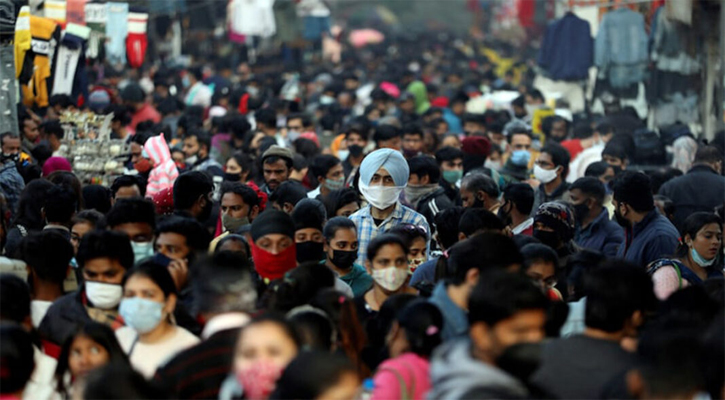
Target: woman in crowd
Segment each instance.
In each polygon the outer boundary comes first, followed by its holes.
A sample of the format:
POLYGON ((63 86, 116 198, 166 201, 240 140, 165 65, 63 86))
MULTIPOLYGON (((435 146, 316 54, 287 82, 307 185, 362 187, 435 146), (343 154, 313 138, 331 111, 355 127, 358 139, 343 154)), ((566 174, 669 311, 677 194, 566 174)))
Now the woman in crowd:
POLYGON ((74 248, 74 253, 77 253, 80 242, 84 235, 100 226, 104 219, 104 215, 95 210, 91 209, 92 210, 85 210, 77 214, 73 219, 71 225, 71 243, 74 248))
POLYGON ((151 261, 146 261, 127 273, 122 283, 124 296, 119 307, 119 313, 126 325, 116 331, 116 335, 123 349, 129 357, 132 366, 148 379, 152 377, 158 367, 177 353, 198 343, 199 339, 185 329, 175 325, 173 316, 177 300, 177 289, 167 269, 151 261))
POLYGON ((340 355, 321 352, 304 352, 294 359, 283 372, 270 399, 304 399, 323 400, 327 399, 344 400, 355 400, 361 382, 352 363, 346 358, 340 355))
POLYGON ((250 176, 255 176, 252 170, 253 163, 249 156, 244 153, 238 152, 232 155, 226 162, 225 166, 224 181, 239 182, 243 183, 247 182, 250 176))
POLYGON ((360 209, 360 198, 353 188, 347 188, 330 192, 327 196, 323 198, 323 202, 326 208, 328 218, 332 218, 338 216, 348 217, 360 209))
POLYGON ((367 321, 376 317, 383 303, 392 295, 402 293, 415 293, 414 289, 404 286, 409 277, 408 256, 408 249, 400 237, 390 234, 384 234, 372 240, 367 249, 366 269, 373 279, 373 287, 363 295, 355 299, 358 315, 362 324, 366 325, 367 321))
POLYGON ((435 305, 421 300, 416 300, 406 306, 403 310, 399 312, 386 338, 387 345, 390 358, 379 366, 374 378, 374 388, 371 399, 424 399, 431 386, 429 371, 429 360, 433 350, 442 342, 440 334, 443 326, 443 318, 441 313, 435 305))
POLYGON ((655 293, 660 300, 664 300, 674 292, 687 286, 700 285, 709 278, 722 277, 722 261, 719 257, 722 247, 722 234, 721 221, 716 214, 704 212, 698 212, 689 216, 685 221, 681 232, 682 238, 675 257, 658 260, 654 262, 648 267, 648 271, 652 276, 655 293))
POLYGON ((44 205, 47 193, 54 185, 48 181, 39 179, 31 182, 27 185, 21 194, 18 204, 17 213, 7 233, 5 248, 5 254, 10 257, 14 257, 14 254, 21 240, 30 233, 42 230, 45 224, 41 210, 44 205))
POLYGON ((409 250, 408 257, 408 262, 411 274, 423 263, 427 261, 426 251, 427 247, 427 233, 424 227, 411 224, 400 224, 389 230, 389 233, 397 235, 402 238, 409 250))
POLYGON ((66 340, 61 349, 55 374, 58 392, 64 400, 71 398, 76 391, 79 383, 82 383, 89 372, 106 365, 116 363, 128 366, 128 358, 121 348, 112 329, 102 324, 90 322, 66 340))
POLYGON ((296 357, 300 349, 301 342, 294 328, 285 319, 272 315, 263 315, 252 320, 240 333, 233 356, 232 375, 224 382, 220 391, 219 399, 225 399, 238 398, 266 400, 275 389, 275 384, 288 364, 296 357))

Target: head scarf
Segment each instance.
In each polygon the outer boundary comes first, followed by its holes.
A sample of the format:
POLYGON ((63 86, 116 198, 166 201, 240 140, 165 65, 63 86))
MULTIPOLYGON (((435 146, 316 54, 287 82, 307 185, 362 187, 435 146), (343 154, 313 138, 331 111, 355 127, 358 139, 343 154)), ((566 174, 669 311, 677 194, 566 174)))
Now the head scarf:
POLYGON ((413 94, 415 101, 416 113, 421 114, 425 113, 431 106, 428 100, 427 90, 425 84, 420 81, 414 81, 407 87, 406 91, 413 94))
POLYGON ((540 222, 546 226, 552 228, 564 242, 567 242, 573 238, 575 230, 575 221, 572 212, 566 204, 557 202, 548 202, 543 204, 538 208, 533 221, 536 223, 540 222))
POLYGON ((252 238, 255 242, 260 238, 268 234, 282 234, 294 239, 295 227, 294 222, 290 216, 282 211, 274 210, 268 210, 261 214, 252 222, 251 233, 252 238))
POLYGON ((673 146, 673 151, 674 155, 671 167, 678 169, 684 173, 688 172, 692 166, 698 146, 696 141, 691 136, 682 136, 674 141, 673 146))
POLYGON ((65 171, 72 172, 72 167, 68 160, 62 157, 50 157, 44 164, 42 170, 43 176, 46 177, 52 173, 58 171, 65 171))
POLYGON ((368 185, 374 175, 380 168, 384 168, 391 176, 395 182, 395 186, 406 186, 409 176, 409 168, 407 162, 400 152, 390 149, 379 149, 367 155, 360 166, 360 180, 361 184, 368 185))

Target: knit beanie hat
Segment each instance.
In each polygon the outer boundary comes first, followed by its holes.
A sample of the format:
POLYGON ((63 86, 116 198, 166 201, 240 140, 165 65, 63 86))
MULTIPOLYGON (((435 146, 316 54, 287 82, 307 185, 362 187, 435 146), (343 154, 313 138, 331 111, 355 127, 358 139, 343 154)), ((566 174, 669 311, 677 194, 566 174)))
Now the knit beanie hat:
POLYGON ((564 241, 568 241, 572 239, 575 231, 575 223, 572 211, 569 208, 566 204, 558 202, 549 202, 541 205, 536 212, 534 219, 535 224, 540 222, 546 226, 552 228, 564 241))
POLYGON ((276 210, 267 210, 258 216, 252 223, 251 232, 252 238, 255 242, 260 238, 268 234, 282 234, 294 239, 295 230, 295 226, 291 217, 284 212, 276 210))
POLYGON ((323 204, 319 200, 309 198, 301 200, 297 203, 291 216, 294 222, 295 231, 308 228, 312 228, 322 231, 327 218, 326 214, 326 210, 323 204))

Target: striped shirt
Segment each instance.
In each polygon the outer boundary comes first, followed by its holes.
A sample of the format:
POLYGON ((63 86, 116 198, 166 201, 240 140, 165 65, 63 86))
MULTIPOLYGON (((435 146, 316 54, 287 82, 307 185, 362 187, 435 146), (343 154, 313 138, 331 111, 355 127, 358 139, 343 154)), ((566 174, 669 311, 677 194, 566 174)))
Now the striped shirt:
POLYGON ((358 230, 358 239, 359 243, 357 264, 364 265, 367 255, 367 247, 374 238, 399 224, 406 223, 424 227, 427 233, 427 238, 426 243, 430 243, 430 228, 426 220, 422 215, 398 202, 397 202, 393 212, 377 227, 371 214, 371 206, 369 205, 359 210, 349 217, 355 224, 358 230))

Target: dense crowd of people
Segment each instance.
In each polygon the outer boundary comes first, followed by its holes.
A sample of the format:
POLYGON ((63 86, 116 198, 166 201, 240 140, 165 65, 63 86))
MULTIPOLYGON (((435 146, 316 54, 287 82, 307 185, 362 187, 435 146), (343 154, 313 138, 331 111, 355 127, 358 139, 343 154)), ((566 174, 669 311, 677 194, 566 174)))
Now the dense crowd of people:
MULTIPOLYGON (((345 53, 341 66, 329 67, 318 59, 298 69, 268 73, 226 60, 198 60, 192 66, 121 70, 108 67, 83 105, 65 95, 50 96, 48 109, 18 108, 18 134, 2 133, 0 261, 0 392, 7 399, 125 398, 324 399, 725 398, 725 353, 723 220, 725 133, 708 142, 686 132, 675 142, 671 165, 639 165, 633 130, 645 124, 626 108, 605 114, 573 113, 532 87, 524 61, 503 72, 473 44, 442 36, 345 53), (107 186, 80 180, 71 161, 57 155, 62 145, 73 146, 59 116, 85 110, 103 115, 112 113, 111 138, 127 142, 126 174, 114 177, 107 186), (483 94, 517 92, 505 106, 475 108, 483 94), (540 122, 533 121, 543 109, 553 111, 540 122)), ((514 51, 502 45, 502 56, 514 51)))

